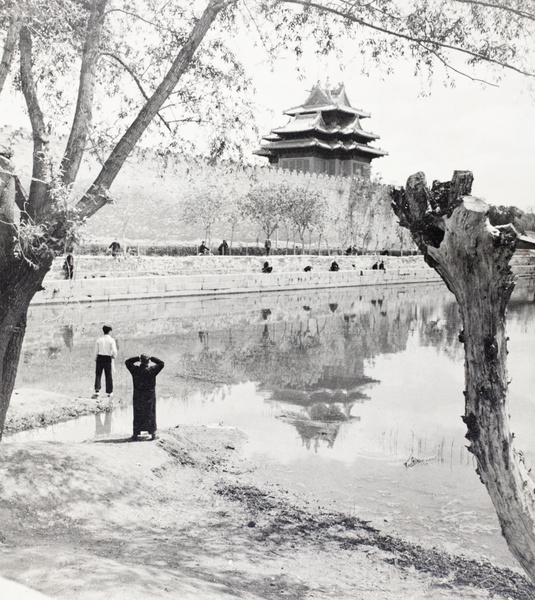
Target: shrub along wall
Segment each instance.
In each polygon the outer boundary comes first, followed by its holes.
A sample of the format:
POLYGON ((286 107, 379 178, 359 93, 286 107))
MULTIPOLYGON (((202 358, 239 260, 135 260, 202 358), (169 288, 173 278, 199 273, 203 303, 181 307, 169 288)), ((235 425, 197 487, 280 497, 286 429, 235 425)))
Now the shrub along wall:
MULTIPOLYGON (((198 254, 198 247, 190 245, 153 244, 155 245, 132 244, 120 249, 120 254, 134 256, 158 256, 179 257, 194 256, 198 254)), ((302 255, 311 256, 335 256, 344 255, 345 253, 335 250, 330 251, 323 247, 318 254, 317 248, 308 253, 306 247, 303 254, 301 247, 289 248, 284 247, 272 248, 269 255, 284 256, 298 256, 302 255)), ((76 249, 75 254, 82 256, 105 256, 111 254, 108 243, 94 243, 82 244, 76 249)), ((249 245, 241 244, 230 249, 230 256, 265 256, 265 249, 259 244, 253 244, 249 245)), ((407 256, 420 254, 418 250, 404 250, 394 249, 380 252, 370 250, 366 251, 358 250, 353 254, 360 255, 376 255, 407 256)), ((218 255, 217 248, 214 248, 213 255, 218 255)))

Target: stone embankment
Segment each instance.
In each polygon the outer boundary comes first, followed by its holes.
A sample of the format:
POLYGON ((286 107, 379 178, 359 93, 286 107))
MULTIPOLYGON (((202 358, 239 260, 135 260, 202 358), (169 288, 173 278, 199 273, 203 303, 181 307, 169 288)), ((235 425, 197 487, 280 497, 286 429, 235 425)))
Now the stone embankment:
MULTIPOLYGON (((425 264, 422 256, 393 257, 388 256, 289 256, 249 256, 134 257, 80 256, 75 259, 75 277, 71 280, 63 280, 62 260, 58 259, 44 282, 44 290, 36 294, 33 304, 75 302, 94 302, 130 299, 279 291, 284 290, 313 289, 394 284, 409 284, 439 281, 437 273, 425 264), (266 259, 273 268, 273 273, 261 273, 262 266, 266 259), (340 270, 336 272, 328 271, 333 260, 339 264, 340 270), (385 270, 373 269, 373 264, 384 262, 385 270), (303 270, 306 266, 312 267, 308 273, 303 270)), ((535 254, 530 251, 518 251, 513 261, 513 268, 518 277, 535 277, 535 254)))

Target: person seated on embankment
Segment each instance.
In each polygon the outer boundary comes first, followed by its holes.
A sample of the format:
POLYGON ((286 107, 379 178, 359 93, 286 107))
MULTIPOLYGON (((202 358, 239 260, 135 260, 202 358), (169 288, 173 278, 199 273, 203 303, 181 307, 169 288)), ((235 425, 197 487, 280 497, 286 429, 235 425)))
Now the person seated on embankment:
POLYGON ((329 271, 339 271, 339 266, 337 262, 335 261, 333 261, 330 266, 329 271))

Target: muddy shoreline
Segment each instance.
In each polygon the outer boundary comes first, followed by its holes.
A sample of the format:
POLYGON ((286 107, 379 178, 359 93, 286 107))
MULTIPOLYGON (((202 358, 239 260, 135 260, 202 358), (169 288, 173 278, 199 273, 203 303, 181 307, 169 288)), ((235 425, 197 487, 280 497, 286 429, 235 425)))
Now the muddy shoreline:
POLYGON ((115 398, 111 400, 105 396, 94 399, 90 397, 84 398, 79 397, 75 398, 60 394, 37 389, 23 388, 14 391, 8 411, 4 431, 5 436, 19 432, 57 424, 86 415, 95 414, 105 411, 122 404, 121 400, 115 398))

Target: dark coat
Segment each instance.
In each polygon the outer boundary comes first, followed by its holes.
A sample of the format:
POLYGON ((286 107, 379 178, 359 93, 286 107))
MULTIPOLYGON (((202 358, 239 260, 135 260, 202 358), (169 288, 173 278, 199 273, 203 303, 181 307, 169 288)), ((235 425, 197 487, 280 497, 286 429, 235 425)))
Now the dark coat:
POLYGON ((154 357, 150 359, 153 364, 145 366, 140 363, 139 357, 134 357, 125 361, 125 365, 132 375, 133 381, 133 429, 134 435, 138 435, 142 431, 146 431, 152 434, 156 431, 156 377, 164 367, 164 362, 154 357))

